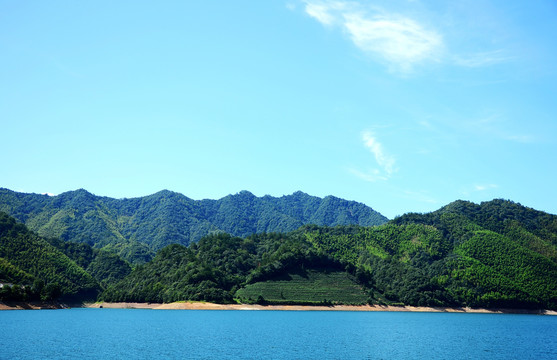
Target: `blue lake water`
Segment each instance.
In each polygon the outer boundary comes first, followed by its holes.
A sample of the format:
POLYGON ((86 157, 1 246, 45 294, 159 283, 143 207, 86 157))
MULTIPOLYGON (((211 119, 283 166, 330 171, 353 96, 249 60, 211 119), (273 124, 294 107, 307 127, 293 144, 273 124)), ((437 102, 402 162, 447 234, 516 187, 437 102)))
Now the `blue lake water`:
POLYGON ((553 359, 557 359, 557 316, 430 313, 282 311, 137 310, 123 309, 72 309, 68 310, 0 311, 0 359, 553 359))

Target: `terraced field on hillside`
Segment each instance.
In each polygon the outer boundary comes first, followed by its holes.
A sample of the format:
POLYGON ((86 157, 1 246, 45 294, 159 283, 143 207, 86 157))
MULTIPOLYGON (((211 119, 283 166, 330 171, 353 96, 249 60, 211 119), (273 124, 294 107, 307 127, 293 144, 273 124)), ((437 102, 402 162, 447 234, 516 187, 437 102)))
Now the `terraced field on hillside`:
POLYGON ((368 296, 348 273, 336 271, 326 272, 311 270, 300 272, 292 273, 266 281, 251 284, 237 291, 235 297, 239 299, 243 302, 252 302, 261 301, 261 297, 265 302, 277 304, 285 303, 298 304, 334 303, 351 304, 361 304, 366 303, 368 296))

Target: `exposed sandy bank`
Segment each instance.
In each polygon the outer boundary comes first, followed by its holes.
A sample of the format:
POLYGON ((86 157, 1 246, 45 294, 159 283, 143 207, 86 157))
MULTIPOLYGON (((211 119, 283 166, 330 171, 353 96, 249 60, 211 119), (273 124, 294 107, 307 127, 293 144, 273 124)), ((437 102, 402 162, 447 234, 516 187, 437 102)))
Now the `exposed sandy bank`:
POLYGON ((228 305, 210 303, 192 302, 176 302, 166 304, 144 303, 97 303, 84 305, 85 307, 96 308, 118 308, 184 310, 274 310, 297 311, 374 311, 397 312, 441 312, 464 313, 499 313, 532 314, 557 315, 557 311, 545 310, 507 309, 448 308, 439 307, 386 306, 372 305, 353 306, 351 305, 321 306, 272 305, 226 304, 228 305))
POLYGON ((26 302, 0 302, 0 310, 17 310, 62 309, 70 307, 101 308, 130 309, 149 309, 172 310, 264 310, 287 311, 367 311, 400 312, 436 312, 459 313, 492 313, 525 314, 557 315, 557 311, 547 310, 507 309, 460 308, 430 307, 396 306, 365 305, 359 306, 347 305, 325 306, 270 305, 227 304, 225 305, 221 304, 198 302, 179 302, 163 304, 157 303, 141 303, 131 302, 109 303, 93 303, 74 305, 69 306, 65 304, 56 303, 26 302))

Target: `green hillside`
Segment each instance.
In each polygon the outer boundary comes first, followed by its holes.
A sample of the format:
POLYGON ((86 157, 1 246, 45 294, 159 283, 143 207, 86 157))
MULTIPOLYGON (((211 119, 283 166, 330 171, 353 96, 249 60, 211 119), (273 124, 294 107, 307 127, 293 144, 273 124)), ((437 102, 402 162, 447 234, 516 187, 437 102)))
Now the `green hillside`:
POLYGON ((81 243, 76 243, 64 241, 56 238, 45 239, 52 245, 62 252, 88 273, 104 288, 122 279, 129 274, 132 270, 131 266, 125 261, 117 255, 108 251, 94 248, 87 244, 81 243))
MULTIPOLYGON (((178 243, 165 246, 149 261, 132 267, 113 253, 81 243, 54 238, 46 240, 5 214, 0 215, 0 282, 19 286, 1 288, 0 295, 4 298, 95 297, 107 301, 165 302, 189 300, 225 303, 246 302, 289 304, 400 304, 418 306, 455 306, 557 309, 557 216, 534 210, 510 201, 495 200, 479 204, 457 201, 431 213, 421 214, 410 213, 378 226, 342 225, 333 226, 305 225, 286 233, 258 233, 245 237, 233 236, 218 230, 186 246, 178 243)), ((234 217, 238 228, 252 223, 260 210, 252 211, 253 203, 262 200, 244 192, 237 198, 225 200, 221 205, 238 201, 234 217)), ((180 216, 184 208, 166 197, 154 197, 133 200, 166 204, 161 207, 145 205, 139 208, 166 209, 164 219, 180 216)), ((85 232, 89 229, 87 219, 96 219, 96 212, 86 215, 92 209, 74 210, 75 227, 85 232)), ((161 220, 148 231, 164 232, 168 224, 161 220)), ((298 216, 309 216, 302 207, 288 207, 298 216)), ((107 213, 125 213, 124 209, 105 207, 107 213)), ((185 229, 177 227, 167 233, 184 233, 185 229)), ((169 194, 186 201, 180 194, 169 194)), ((104 247, 119 246, 108 242, 104 247)), ((294 197, 308 197, 297 192, 294 197)), ((85 199, 93 197, 81 192, 85 199)))
POLYGON ((217 200, 192 200, 181 194, 165 190, 149 196, 130 199, 115 199, 93 195, 84 190, 71 191, 53 197, 45 195, 19 193, 6 189, 0 189, 0 209, 24 223, 41 236, 86 244, 112 252, 134 264, 141 264, 150 260, 156 251, 170 244, 188 245, 209 234, 223 232, 242 237, 257 233, 282 232, 292 231, 305 224, 327 225, 331 226, 353 224, 368 226, 385 223, 388 219, 363 204, 329 196, 322 199, 299 192, 278 198, 269 196, 257 197, 246 191, 217 200))
POLYGON ((0 291, 0 300, 52 300, 61 299, 78 301, 85 300, 94 300, 102 290, 108 286, 121 280, 131 272, 131 266, 115 254, 99 249, 92 248, 89 244, 67 242, 54 238, 45 239, 28 230, 26 226, 19 223, 13 218, 4 213, 0 212, 0 283, 5 284, 0 291))
POLYGON ((160 251, 153 261, 139 267, 120 282, 106 290, 101 297, 108 301, 156 301, 199 300, 223 302, 244 302, 263 301, 273 303, 312 303, 316 302, 400 304, 420 306, 456 306, 534 308, 557 309, 557 262, 555 258, 556 216, 537 211, 509 201, 495 200, 481 205, 464 202, 455 202, 433 213, 404 215, 384 225, 367 227, 353 225, 332 227, 309 225, 287 234, 258 234, 243 239, 223 234, 206 237, 187 248, 177 245, 167 247, 160 251), (348 299, 345 295, 351 293, 350 287, 358 289, 356 298, 348 299))
POLYGON ((94 299, 101 290, 96 280, 82 268, 57 249, 42 238, 31 232, 24 225, 16 223, 14 219, 5 214, 0 212, 0 282, 13 284, 17 286, 3 286, 0 295, 5 300, 29 300, 35 298, 46 300, 56 299, 61 296, 67 299, 94 299))

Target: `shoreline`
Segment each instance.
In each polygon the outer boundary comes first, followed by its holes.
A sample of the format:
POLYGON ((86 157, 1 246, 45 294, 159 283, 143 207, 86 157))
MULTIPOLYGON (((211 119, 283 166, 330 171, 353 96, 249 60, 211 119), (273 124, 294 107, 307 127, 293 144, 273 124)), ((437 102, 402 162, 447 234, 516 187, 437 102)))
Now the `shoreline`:
POLYGON ((372 305, 344 305, 322 306, 292 305, 268 305, 246 304, 221 304, 201 302, 175 302, 166 304, 152 303, 100 303, 86 304, 82 307, 91 308, 116 308, 166 310, 219 310, 276 311, 345 311, 368 312, 421 312, 454 313, 476 313, 499 314, 518 314, 557 315, 557 311, 547 310, 525 309, 509 309, 497 308, 493 309, 475 308, 426 307, 408 306, 372 305))
POLYGON ((29 302, 31 303, 14 302, 6 303, 0 302, 0 310, 28 310, 51 309, 83 308, 133 309, 174 310, 220 310, 275 311, 347 311, 370 312, 409 312, 464 313, 507 314, 524 314, 547 315, 553 316, 557 315, 557 311, 549 310, 492 308, 494 309, 458 307, 460 308, 440 307, 393 306, 383 305, 345 305, 323 306, 285 305, 228 304, 221 304, 202 302, 178 302, 162 304, 158 303, 144 303, 130 302, 108 303, 104 302, 76 304, 29 302))
POLYGON ((38 302, 40 301, 22 302, 19 301, 15 302, 4 302, 0 301, 0 310, 35 310, 58 309, 66 309, 71 307, 66 304, 55 302, 38 302))

